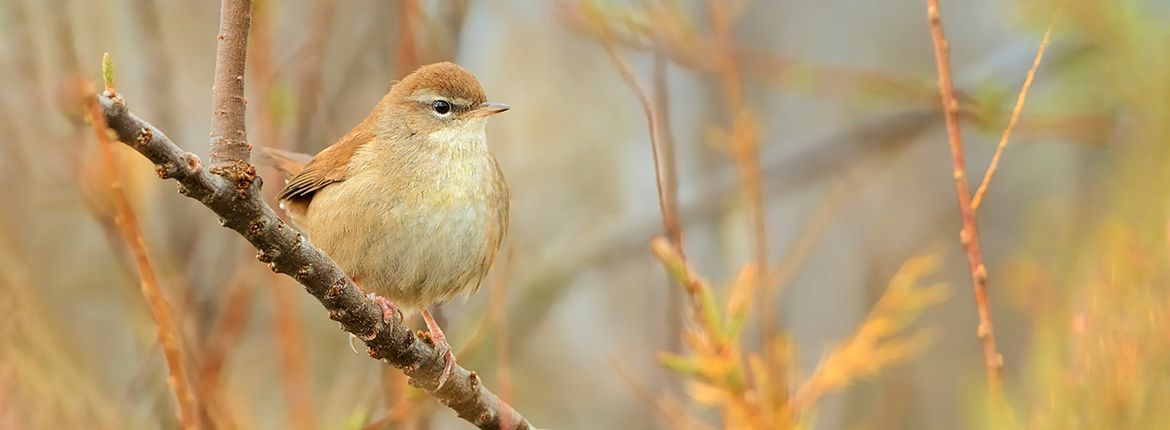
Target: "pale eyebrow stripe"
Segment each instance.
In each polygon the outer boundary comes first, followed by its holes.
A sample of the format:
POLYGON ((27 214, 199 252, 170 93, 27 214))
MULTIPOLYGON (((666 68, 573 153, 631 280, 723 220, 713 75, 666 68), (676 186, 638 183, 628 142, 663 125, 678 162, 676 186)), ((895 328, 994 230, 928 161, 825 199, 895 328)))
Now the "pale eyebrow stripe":
MULTIPOLYGON (((429 103, 442 98, 430 91, 424 91, 413 94, 409 99, 421 103, 429 103)), ((471 107, 469 102, 465 99, 461 98, 454 98, 447 101, 455 105, 463 107, 471 107)))
POLYGON ((438 98, 436 95, 429 91, 413 94, 409 99, 422 103, 428 103, 438 98))

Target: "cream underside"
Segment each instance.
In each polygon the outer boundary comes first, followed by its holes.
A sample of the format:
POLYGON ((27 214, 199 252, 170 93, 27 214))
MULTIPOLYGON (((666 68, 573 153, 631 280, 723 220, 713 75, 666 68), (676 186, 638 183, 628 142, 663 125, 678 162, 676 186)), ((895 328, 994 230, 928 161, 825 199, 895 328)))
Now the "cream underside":
POLYGON ((475 120, 431 134, 430 138, 450 143, 441 150, 422 151, 411 154, 412 163, 396 161, 374 146, 387 143, 373 141, 355 154, 350 178, 327 186, 315 194, 307 213, 298 221, 314 243, 328 254, 365 289, 386 297, 404 307, 418 307, 448 300, 475 287, 485 274, 488 248, 485 228, 496 214, 486 198, 494 167, 486 148, 483 121, 475 120), (412 179, 395 183, 384 179, 388 176, 405 174, 412 179), (414 166, 415 172, 401 172, 403 164, 414 166))

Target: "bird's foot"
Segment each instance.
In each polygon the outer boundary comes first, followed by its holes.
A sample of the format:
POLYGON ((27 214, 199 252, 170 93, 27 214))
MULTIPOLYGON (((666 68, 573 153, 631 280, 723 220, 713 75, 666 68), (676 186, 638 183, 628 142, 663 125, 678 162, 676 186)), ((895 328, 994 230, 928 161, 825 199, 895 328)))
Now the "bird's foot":
POLYGON ((356 278, 351 278, 358 290, 366 295, 371 300, 381 308, 383 313, 383 322, 389 322, 394 314, 397 314, 399 320, 403 320, 403 314, 396 304, 381 296, 379 296, 372 292, 366 292, 361 286, 356 278))
MULTIPOLYGON (((381 296, 379 296, 372 292, 366 292, 358 282, 356 278, 351 278, 358 290, 363 293, 371 300, 381 308, 383 322, 389 322, 396 314, 400 322, 404 318, 400 309, 396 304, 381 296)), ((353 342, 356 336, 350 332, 348 341, 350 348, 354 353, 359 353, 353 342)))
POLYGON ((403 320, 403 315, 400 309, 396 304, 381 296, 379 296, 371 292, 366 295, 377 304, 382 309, 382 314, 383 322, 389 322, 396 313, 399 320, 403 320))
MULTIPOLYGON (((382 309, 382 318, 383 322, 390 322, 396 313, 400 322, 403 318, 403 315, 400 309, 396 304, 381 296, 378 296, 372 292, 367 294, 367 297, 373 301, 382 309)), ((351 351, 358 354, 358 351, 353 342, 357 336, 351 333, 350 332, 348 341, 351 351)))
POLYGON ((443 356, 445 364, 443 370, 438 379, 438 385, 435 390, 441 389, 449 377, 454 367, 456 360, 451 348, 444 333, 427 308, 423 308, 421 314, 428 328, 429 333, 434 346, 443 356))

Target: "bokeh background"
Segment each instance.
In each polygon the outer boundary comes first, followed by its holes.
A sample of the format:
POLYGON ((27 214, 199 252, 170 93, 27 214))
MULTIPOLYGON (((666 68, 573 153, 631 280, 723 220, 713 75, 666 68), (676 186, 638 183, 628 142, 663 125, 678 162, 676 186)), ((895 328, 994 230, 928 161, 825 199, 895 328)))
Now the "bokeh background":
MULTIPOLYGON (((1050 47, 978 218, 1004 372, 1006 408, 988 404, 970 274, 957 234, 960 225, 924 1, 257 0, 247 68, 248 124, 251 143, 315 153, 358 122, 397 78, 428 62, 453 59, 478 75, 490 99, 514 108, 489 124, 489 141, 512 186, 512 228, 485 288, 469 300, 441 307, 448 333, 462 363, 540 427, 571 429, 726 427, 852 429, 1029 428, 1153 428, 1170 421, 1170 261, 1167 253, 1170 174, 1170 2, 1148 0, 943 2, 971 181, 981 179, 1048 23, 1058 11, 1050 47), (687 296, 651 255, 649 242, 663 232, 646 115, 605 48, 609 43, 651 97, 663 125, 657 136, 676 158, 679 208, 687 262, 709 282, 719 308, 744 320, 728 362, 703 356, 687 296), (748 382, 714 383, 710 372, 734 372, 748 382)), ((177 416, 153 322, 132 259, 117 229, 93 134, 83 119, 77 80, 99 83, 102 52, 114 56, 117 88, 134 111, 197 155, 207 151, 218 2, 167 0, 3 0, 0 4, 0 188, 0 428, 175 428, 177 416)), ((272 275, 242 240, 122 147, 119 173, 145 231, 145 239, 182 332, 183 350, 207 428, 464 428, 450 411, 406 385, 399 373, 349 349, 345 333, 290 279, 272 275)), ((283 178, 264 168, 266 193, 274 193, 283 178)))

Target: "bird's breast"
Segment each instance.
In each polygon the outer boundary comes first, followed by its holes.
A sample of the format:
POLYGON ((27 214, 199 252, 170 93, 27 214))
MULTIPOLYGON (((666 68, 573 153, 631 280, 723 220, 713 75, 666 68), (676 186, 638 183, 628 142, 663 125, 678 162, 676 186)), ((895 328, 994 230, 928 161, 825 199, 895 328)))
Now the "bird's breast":
POLYGON ((486 151, 420 151, 410 154, 388 155, 371 163, 350 178, 331 187, 321 200, 313 200, 311 238, 365 287, 406 305, 425 304, 446 300, 463 291, 486 271, 485 262, 496 249, 488 243, 499 239, 492 236, 506 220, 502 219, 499 205, 508 203, 500 193, 501 179, 494 161, 486 151))

